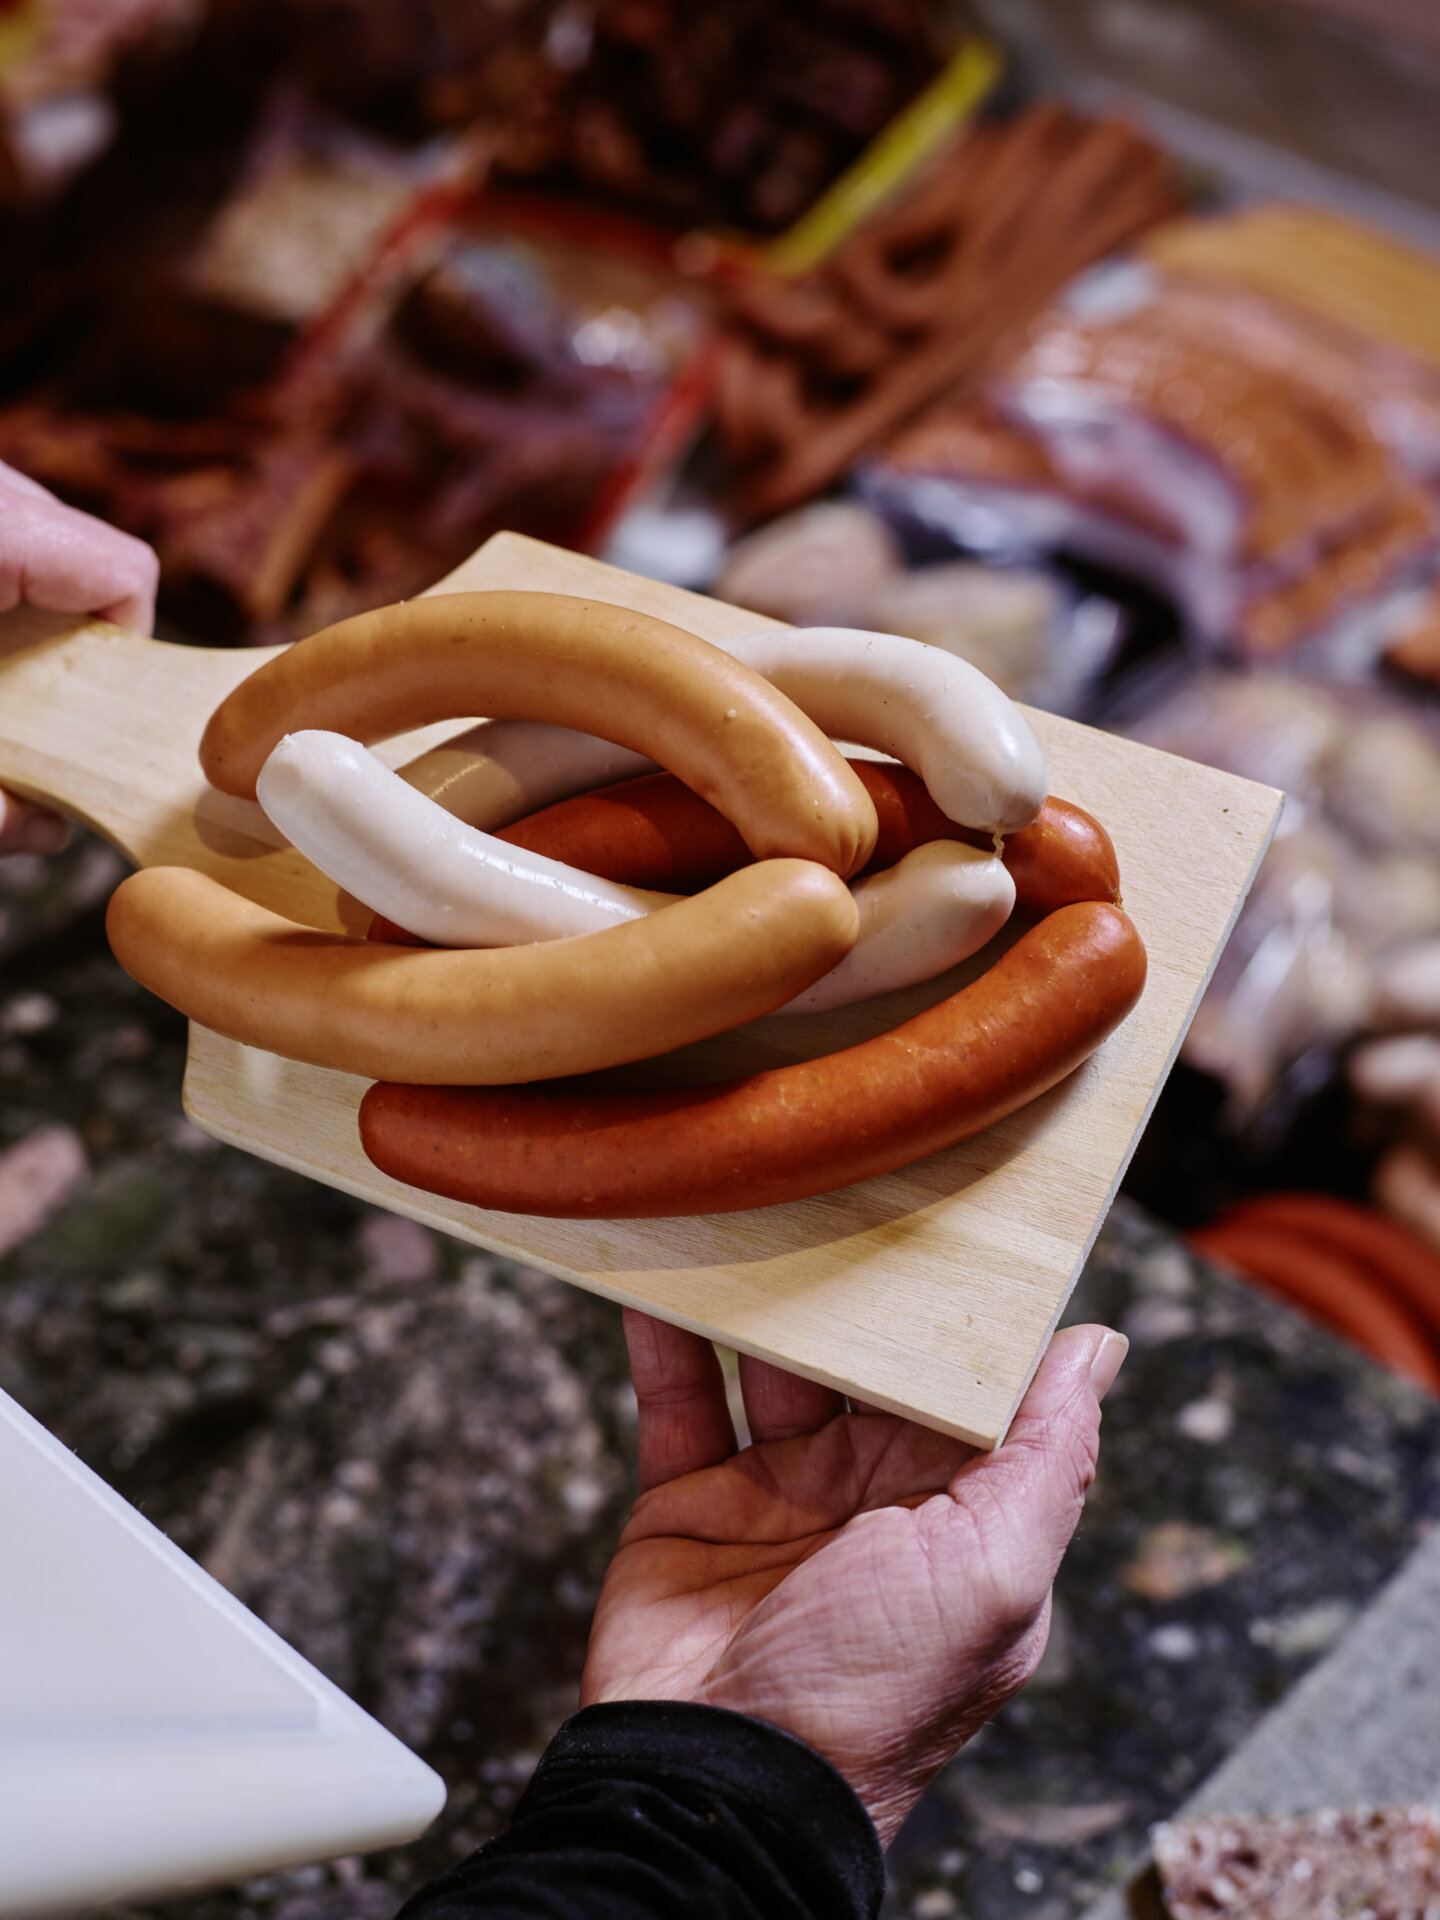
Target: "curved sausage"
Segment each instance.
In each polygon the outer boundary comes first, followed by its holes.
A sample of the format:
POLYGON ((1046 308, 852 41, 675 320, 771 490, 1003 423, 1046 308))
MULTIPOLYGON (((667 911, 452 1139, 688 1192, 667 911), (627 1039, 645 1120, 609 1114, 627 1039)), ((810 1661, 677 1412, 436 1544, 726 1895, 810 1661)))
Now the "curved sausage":
MULTIPOLYGON (((284 738, 267 761, 256 788, 267 815, 301 852, 339 885, 385 918, 368 937, 384 940, 387 926, 399 925, 426 944, 455 948, 508 946, 580 935, 623 923, 672 904, 677 896, 612 885, 545 856, 521 851, 461 823, 403 782, 366 749, 342 735, 310 729, 284 738)), ((821 1011, 929 979, 972 955, 1001 929, 1014 907, 1015 883, 994 854, 952 841, 933 841, 907 855, 897 866, 853 884, 861 930, 846 958, 779 1011, 821 1011)))
MULTIPOLYGON (((976 953, 996 935, 1014 912, 1014 885, 1002 862, 962 843, 936 841, 916 849, 891 868, 850 883, 859 914, 859 934, 850 954, 804 992, 776 1010, 777 1015, 831 1010, 932 979, 976 953)), ((377 913, 367 930, 370 941, 419 947, 431 944, 398 922, 377 913)))
MULTIPOLYGON (((777 1015, 828 1011, 932 979, 972 956, 1000 931, 1014 910, 1014 886, 1004 866, 993 856, 955 842, 928 842, 885 871, 850 884, 859 914, 859 935, 849 954, 810 988, 775 1010, 777 1015)), ((420 947, 431 944, 399 923, 377 913, 367 930, 370 941, 420 947)))
MULTIPOLYGON (((1034 819, 1046 796, 1048 777, 1043 752, 1018 707, 977 669, 940 648, 899 636, 835 628, 774 628, 724 641, 723 648, 771 682, 826 733, 888 754, 915 770, 948 820, 991 835, 1016 831, 1034 819)), ((641 772, 634 762, 616 762, 616 750, 606 742, 569 732, 555 739, 533 724, 516 738, 511 721, 485 722, 404 768, 402 776, 471 824, 492 830, 558 799, 641 772), (460 757, 468 752, 476 758, 467 776, 460 757)))
POLYGON ((726 650, 769 680, 829 735, 887 753, 919 774, 936 804, 952 821, 988 832, 1010 833, 1032 822, 1047 796, 1048 772, 1040 745, 1017 705, 976 667, 939 647, 901 636, 835 627, 765 629, 724 641, 726 650))
POLYGON ((1297 1239, 1287 1227, 1241 1224, 1231 1227, 1214 1227, 1191 1235, 1191 1243, 1203 1256, 1228 1264, 1302 1309, 1388 1366, 1434 1392, 1440 1392, 1440 1362, 1423 1325, 1405 1305, 1389 1296, 1364 1269, 1343 1253, 1297 1239))
POLYGON ((1122 905, 1119 867, 1115 847, 1105 827, 1084 809, 1058 798, 1048 798, 1033 824, 1005 838, 1002 857, 1016 884, 1018 911, 1029 917, 1040 917, 1064 905, 1093 900, 1122 905))
POLYGON ((597 879, 542 854, 520 850, 466 825, 404 782, 367 749, 341 733, 307 730, 285 736, 268 758, 257 782, 258 801, 273 824, 325 874, 357 899, 432 945, 459 948, 517 945, 583 934, 632 920, 673 902, 673 892, 650 892, 597 879))
POLYGON ((776 1012, 783 1014, 815 1013, 835 1009, 932 979, 980 951, 1006 924, 1015 905, 1015 883, 996 856, 951 840, 935 840, 913 850, 894 866, 851 884, 861 922, 855 945, 841 962, 776 1012))
POLYGON ((115 955, 131 976, 192 1019, 246 1044, 349 1073, 438 1085, 530 1081, 632 1061, 722 1032, 782 1005, 838 962, 855 942, 859 914, 844 882, 816 863, 785 860, 745 868, 699 896, 603 932, 522 947, 459 951, 418 951, 321 933, 284 919, 191 869, 155 867, 131 875, 112 895, 106 926, 115 955))
POLYGON ((1269 1192, 1241 1202, 1215 1223, 1215 1230, 1240 1231, 1254 1226, 1282 1230, 1303 1243, 1341 1252, 1364 1267, 1427 1324, 1433 1336, 1440 1336, 1440 1256, 1411 1232, 1370 1207, 1318 1192, 1269 1192))
POLYGON ((354 617, 312 636, 265 663, 220 703, 205 730, 199 754, 207 778, 224 791, 253 799, 260 769, 284 733, 308 729, 334 730, 366 743, 445 718, 483 712, 584 725, 623 746, 655 753, 732 820, 756 855, 810 858, 845 876, 863 866, 875 841, 874 811, 854 776, 818 728, 770 685, 707 642, 645 614, 569 596, 514 591, 432 596, 354 617))
POLYGON ((655 772, 654 761, 649 756, 578 731, 540 721, 485 721, 398 768, 399 777, 467 824, 492 832, 584 789, 601 788, 655 772))
MULTIPOLYGON (((498 831, 496 838, 617 883, 634 887, 683 892, 705 886, 749 860, 748 852, 733 826, 671 774, 655 773, 560 802, 498 831)), ((1032 824, 1006 837, 1002 857, 1016 884, 1016 912, 1038 918, 1063 905, 1094 899, 1120 904, 1119 870, 1113 843, 1102 825, 1082 809, 1051 796, 1032 824)), ((994 841, 982 831, 960 827, 940 811, 917 775, 901 765, 854 759, 850 763, 875 805, 880 832, 866 874, 890 867, 917 846, 939 839, 957 840, 988 851, 994 841)))
POLYGON ((1131 920, 1112 905, 1085 903, 1060 909, 1023 936, 980 980, 886 1034, 829 1056, 716 1085, 652 1092, 612 1092, 588 1086, 446 1089, 377 1084, 364 1096, 359 1121, 364 1150, 382 1171, 425 1190, 489 1208, 562 1217, 614 1218, 731 1212, 820 1194, 892 1170, 963 1140, 1017 1109, 1070 1074, 1131 1011, 1144 985, 1145 949, 1131 920))

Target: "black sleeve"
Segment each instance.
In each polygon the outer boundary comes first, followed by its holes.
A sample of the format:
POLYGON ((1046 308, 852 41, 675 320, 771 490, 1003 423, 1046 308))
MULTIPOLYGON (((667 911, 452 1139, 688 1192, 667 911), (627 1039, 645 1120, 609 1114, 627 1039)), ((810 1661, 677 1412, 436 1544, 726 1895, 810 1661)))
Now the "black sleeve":
POLYGON ((477 1914, 497 1920, 875 1920, 884 1889, 883 1858, 874 1826, 849 1783, 812 1748, 765 1722, 728 1711, 685 1703, 626 1702, 586 1708, 561 1726, 515 1811, 510 1830, 411 1897, 396 1920, 465 1920, 477 1914))

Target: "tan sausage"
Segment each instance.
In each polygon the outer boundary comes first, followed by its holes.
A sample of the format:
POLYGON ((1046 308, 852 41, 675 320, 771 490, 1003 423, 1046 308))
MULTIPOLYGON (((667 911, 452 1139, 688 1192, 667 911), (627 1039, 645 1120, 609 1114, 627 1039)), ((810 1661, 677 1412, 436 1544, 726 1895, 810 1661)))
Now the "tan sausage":
POLYGON ((284 734, 311 728, 336 731, 366 744, 445 718, 473 715, 544 720, 598 734, 660 760, 732 821, 756 856, 809 858, 847 877, 866 863, 876 838, 875 810, 853 773, 819 728, 769 683, 717 647, 648 615, 570 596, 520 592, 481 592, 429 597, 353 617, 298 643, 257 670, 220 704, 205 730, 199 755, 208 780, 226 792, 253 799, 260 770, 284 734))
POLYGON ((132 875, 112 895, 106 926, 115 955, 131 976, 194 1020, 245 1044, 367 1077, 437 1085, 530 1081, 633 1061, 718 1033, 777 1008, 837 964, 858 936, 858 910, 844 882, 816 863, 782 860, 747 867, 704 893, 605 931, 526 946, 458 951, 421 951, 321 933, 286 920, 189 868, 151 868, 132 875))
POLYGON ((1129 1013, 1142 991, 1146 965, 1143 943, 1128 916, 1106 903, 1064 906, 1026 934, 980 980, 884 1035, 822 1058, 724 1083, 667 1091, 617 1092, 586 1086, 444 1089, 378 1084, 365 1096, 360 1113, 361 1142, 375 1166, 410 1185, 480 1206, 556 1217, 623 1218, 720 1213, 804 1198, 890 1171, 965 1139, 1036 1097, 1071 1073, 1129 1013))

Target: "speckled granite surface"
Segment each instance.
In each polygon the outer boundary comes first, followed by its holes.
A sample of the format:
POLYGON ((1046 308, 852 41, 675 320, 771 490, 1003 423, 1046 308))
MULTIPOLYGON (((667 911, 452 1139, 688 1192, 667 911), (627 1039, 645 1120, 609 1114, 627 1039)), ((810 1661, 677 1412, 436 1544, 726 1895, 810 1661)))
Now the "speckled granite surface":
MULTIPOLYGON (((502 1824, 538 1749, 573 1703, 590 1604, 629 1494, 632 1412, 615 1310, 556 1281, 488 1259, 201 1139, 178 1116, 183 1024, 128 983, 106 956, 96 907, 117 872, 101 849, 83 841, 59 863, 0 863, 0 1383, 311 1658, 442 1770, 452 1787, 448 1812, 423 1844, 151 1908, 187 1920, 388 1920, 406 1891, 502 1824)), ((1164 1231, 1121 1204, 1100 1241, 1071 1316, 1107 1318, 1130 1333, 1134 1350, 1107 1405, 1102 1473, 1061 1580, 1052 1648, 1033 1683, 939 1779, 894 1848, 889 1920, 1066 1920, 1124 1871, 1152 1821, 1170 1811, 1338 1636, 1440 1513, 1440 1408, 1278 1306, 1194 1265, 1164 1231)))
POLYGON ((1079 1913, 1142 1852, 1148 1825, 1173 1810, 1341 1633, 1440 1516, 1440 1406, 1279 1305, 1192 1261, 1167 1233, 1122 1202, 1113 1213, 1066 1317, 1106 1319, 1130 1334, 1133 1349, 1106 1404, 1100 1474, 1057 1587, 1056 1630, 1037 1678, 940 1777, 893 1849, 890 1915, 926 1920, 1066 1920, 1079 1913))

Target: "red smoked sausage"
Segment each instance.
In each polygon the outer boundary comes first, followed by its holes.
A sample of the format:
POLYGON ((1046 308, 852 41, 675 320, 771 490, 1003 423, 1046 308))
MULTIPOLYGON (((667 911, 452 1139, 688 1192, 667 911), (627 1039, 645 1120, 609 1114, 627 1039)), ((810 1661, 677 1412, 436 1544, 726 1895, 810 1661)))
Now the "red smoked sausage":
POLYGON ((413 1186, 484 1207, 558 1217, 629 1218, 729 1212, 816 1195, 895 1169, 963 1140, 1035 1098, 1071 1073, 1131 1011, 1144 987, 1144 946, 1130 918, 1110 904, 1089 902, 1062 907, 1020 938, 980 979, 890 1032, 829 1056, 715 1085, 651 1092, 614 1092, 582 1080, 526 1087, 447 1089, 380 1084, 368 1090, 359 1115, 366 1154, 381 1170, 413 1186))
MULTIPOLYGON (((656 773, 554 804, 496 833, 498 838, 609 880, 660 891, 685 892, 708 886, 752 858, 735 827, 671 773, 656 773)), ((1017 885, 1017 913, 1034 918, 1083 899, 1119 903, 1119 875, 1114 846, 1104 828, 1084 810, 1052 796, 1032 823, 1004 840, 1004 861, 1017 885)), ((880 831, 865 873, 889 869, 916 846, 944 838, 987 849, 991 841, 983 831, 962 827, 940 812, 917 774, 902 766, 857 759, 849 762, 875 805, 880 831)))

